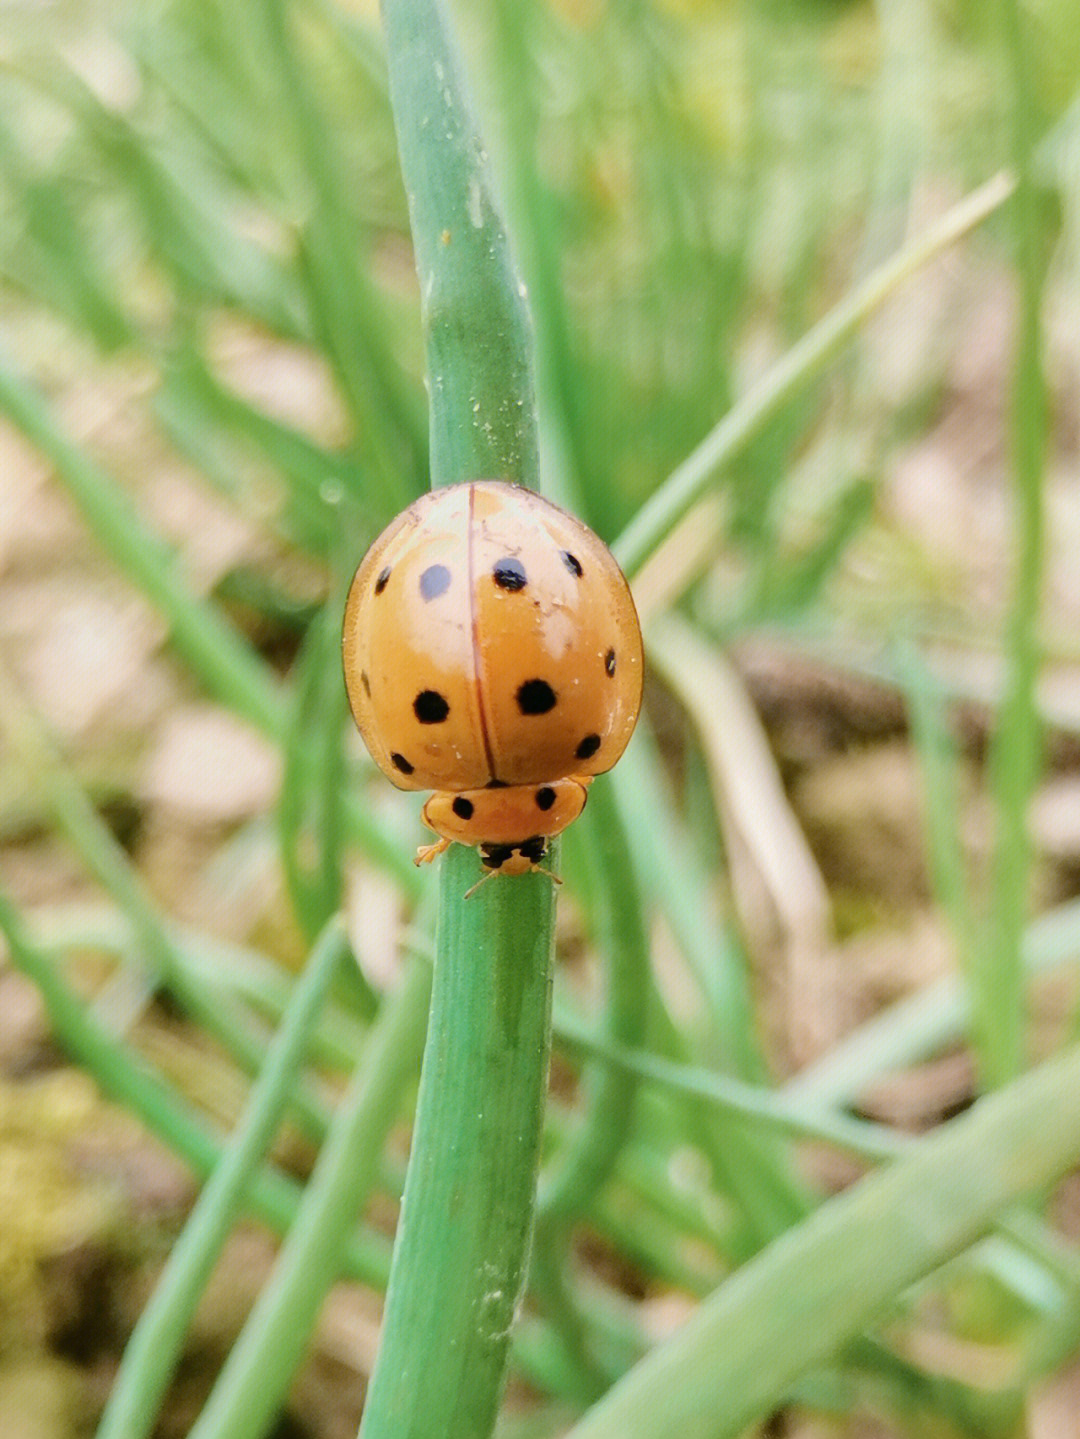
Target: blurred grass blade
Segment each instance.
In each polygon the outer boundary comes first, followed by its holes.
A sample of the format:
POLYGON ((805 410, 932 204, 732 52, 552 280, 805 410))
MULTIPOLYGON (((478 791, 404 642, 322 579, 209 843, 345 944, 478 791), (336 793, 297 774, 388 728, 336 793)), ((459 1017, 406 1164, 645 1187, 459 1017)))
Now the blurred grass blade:
POLYGON ((342 204, 347 172, 337 153, 335 136, 321 115, 293 33, 290 0, 267 0, 253 12, 266 27, 264 54, 274 69, 310 190, 307 213, 301 227, 301 265, 317 330, 337 370, 355 421, 354 443, 365 456, 387 518, 405 506, 422 486, 427 461, 421 395, 409 386, 387 339, 390 334, 379 295, 367 276, 356 232, 342 204))
POLYGON ((340 905, 342 889, 342 800, 346 783, 344 744, 346 711, 340 664, 340 616, 345 602, 342 595, 338 604, 332 600, 312 622, 296 666, 293 735, 307 734, 310 744, 304 749, 295 741, 288 746, 278 812, 283 867, 294 909, 307 935, 317 934, 340 905), (305 763, 310 754, 314 764, 305 763))
POLYGON ((257 459, 269 464, 284 481, 284 511, 280 525, 297 544, 326 554, 342 525, 339 500, 350 499, 358 506, 364 503, 364 476, 350 459, 317 445, 303 433, 268 414, 224 387, 210 372, 203 357, 189 345, 177 352, 165 371, 163 385, 155 400, 155 412, 175 445, 227 494, 237 495, 236 451, 246 460, 257 459))
POLYGON ((74 70, 53 58, 50 64, 38 66, 35 73, 41 87, 69 109, 85 141, 94 147, 106 170, 113 172, 124 195, 136 204, 152 253, 168 264, 181 291, 195 293, 213 301, 226 302, 266 323, 276 333, 298 338, 310 328, 294 275, 265 249, 229 226, 231 193, 221 173, 201 164, 195 152, 175 132, 164 140, 142 132, 120 111, 109 109, 74 70))
POLYGON ((795 345, 791 347, 756 386, 738 401, 706 438, 650 498, 611 547, 625 573, 632 576, 690 508, 718 478, 720 473, 770 422, 802 387, 813 381, 874 312, 902 285, 938 254, 964 236, 1002 205, 1012 192, 1013 182, 1007 175, 998 175, 949 210, 927 235, 903 249, 853 289, 795 345))
POLYGON ((569 1431, 573 1439, 733 1439, 782 1400, 798 1377, 879 1318, 898 1293, 980 1237, 1004 1208, 1053 1181, 1080 1157, 1080 1049, 1071 1049, 921 1140, 915 1152, 836 1197, 722 1284, 670 1340, 660 1345, 569 1431))
POLYGON ((1024 1047, 1021 941, 1027 910, 1032 848, 1026 817, 1041 765, 1041 733, 1035 690, 1040 659, 1038 633, 1045 549, 1043 478, 1047 420, 1046 386, 1042 370, 1042 299, 1046 262, 1031 162, 1037 121, 1030 52, 1035 43, 1032 22, 1016 0, 1002 0, 1000 14, 1010 87, 1008 111, 1017 189, 1011 213, 1015 240, 1019 308, 1012 394, 1011 436, 1012 440, 1015 550, 1012 596, 1005 639, 1008 674, 1005 694, 988 762, 997 821, 988 925, 973 973, 974 1036, 984 1085, 1007 1083, 1023 1067, 1024 1047))
POLYGON ((395 992, 385 998, 353 1077, 340 1104, 271 1277, 261 1293, 189 1439, 259 1439, 269 1431, 307 1348, 326 1293, 338 1276, 347 1237, 372 1188, 389 1129, 400 1112, 405 1090, 413 1082, 422 1047, 432 978, 428 961, 412 956, 395 992))
POLYGON ((280 687, 272 672, 215 608, 193 596, 180 577, 177 556, 145 527, 123 490, 62 432, 36 388, 17 375, 0 355, 0 407, 55 466, 57 474, 112 558, 166 616, 174 644, 217 696, 271 735, 282 733, 285 712, 280 687))
POLYGON ((812 609, 829 577, 834 573, 845 550, 871 516, 876 488, 870 480, 856 480, 844 488, 820 518, 821 535, 806 553, 794 556, 782 545, 774 544, 766 549, 757 581, 756 591, 750 598, 747 614, 732 622, 733 627, 750 628, 770 621, 796 619, 812 609))
POLYGON ((167 985, 188 1011, 250 1070, 257 1068, 263 1048, 258 1030, 236 1004, 228 1002, 220 995, 210 996, 202 986, 193 982, 161 917, 125 853, 73 775, 66 769, 28 710, 21 704, 17 689, 4 667, 0 664, 0 734, 17 755, 52 810, 53 816, 88 868, 128 916, 158 981, 167 985))
MULTIPOLYGON (((550 1172, 541 1175, 530 1269, 530 1285, 586 1381, 592 1376, 594 1394, 599 1373, 588 1350, 584 1324, 567 1274, 572 1223, 587 1211, 613 1171, 634 1127, 636 1075, 627 1068, 590 1065, 583 1084, 585 1114, 550 1172)), ((585 878, 590 926, 605 967, 603 1031, 618 1042, 633 1047, 644 1040, 652 990, 648 937, 642 907, 641 890, 630 847, 608 776, 601 776, 590 790, 588 808, 571 832, 576 873, 585 878)))
POLYGON ((903 643, 896 648, 895 667, 904 690, 913 740, 923 774, 922 788, 929 867, 935 894, 950 921, 962 966, 967 970, 975 956, 976 928, 960 829, 962 810, 958 779, 958 758, 943 712, 944 695, 935 679, 912 646, 903 643))
POLYGON ((30 249, 29 264, 11 279, 54 306, 89 333, 95 343, 107 354, 133 339, 133 330, 86 232, 86 227, 76 209, 68 186, 63 180, 36 173, 7 125, 0 121, 0 175, 19 197, 25 225, 25 240, 30 249))
MULTIPOLYGON (((636 1048, 644 1039, 652 989, 648 940, 637 873, 608 776, 601 776, 591 788, 587 809, 564 844, 572 838, 581 867, 589 870, 594 938, 605 965, 604 1035, 619 1044, 636 1048)), ((537 1212, 538 1226, 568 1219, 585 1208, 610 1173, 632 1128, 635 1079, 626 1071, 619 1073, 608 1065, 588 1079, 585 1118, 568 1154, 561 1155, 556 1173, 543 1176, 537 1212)))
MULTIPOLYGON (((123 490, 65 436, 35 388, 12 372, 0 355, 0 406, 50 460, 94 533, 112 559, 163 613, 170 627, 171 641, 212 693, 280 743, 287 735, 287 707, 281 685, 270 668, 212 604, 197 597, 185 586, 175 554, 145 527, 123 490)), ((368 808, 348 799, 345 804, 351 834, 360 837, 370 857, 389 869, 408 892, 418 896, 423 882, 394 837, 381 827, 368 808)))
POLYGON ((754 1027, 752 1002, 744 956, 720 924, 711 921, 709 889, 713 878, 685 830, 678 823, 673 799, 663 780, 659 750, 645 717, 611 778, 628 837, 635 849, 638 867, 653 903, 661 908, 699 987, 708 1010, 723 1065, 745 1079, 762 1079, 766 1071, 754 1027))
POLYGON ((318 940, 297 983, 279 1031, 270 1044, 265 1061, 251 1089, 245 1111, 215 1171, 201 1193, 130 1338, 98 1432, 98 1439, 141 1439, 153 1431, 164 1396, 178 1362, 187 1328, 229 1233, 242 1213, 245 1193, 280 1124, 292 1084, 302 1064, 307 1043, 334 974, 347 952, 343 923, 335 917, 318 940))
POLYGON ((644 1050, 636 1050, 587 1031, 579 1021, 557 1009, 554 1030, 560 1043, 594 1056, 608 1065, 623 1069, 672 1092, 719 1107, 757 1131, 765 1126, 790 1135, 816 1139, 873 1159, 892 1159, 907 1152, 915 1141, 880 1124, 790 1104, 782 1094, 697 1067, 676 1063, 644 1050))
MULTIPOLYGON (((926 1059, 963 1038, 972 1017, 971 983, 949 976, 927 986, 918 993, 895 1003, 839 1041, 832 1049, 787 1081, 782 1093, 810 1108, 853 1106, 876 1078, 926 1059)), ((1022 953, 1026 972, 1031 976, 1075 964, 1080 947, 1080 900, 1065 903, 1030 923, 1024 935, 1022 953)))

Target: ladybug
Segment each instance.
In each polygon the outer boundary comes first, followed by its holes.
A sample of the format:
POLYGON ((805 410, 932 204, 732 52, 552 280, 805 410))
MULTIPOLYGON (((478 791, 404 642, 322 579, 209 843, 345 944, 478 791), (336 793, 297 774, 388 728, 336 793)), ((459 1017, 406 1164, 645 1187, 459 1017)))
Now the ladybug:
POLYGON ((592 778, 614 766, 630 739, 640 708, 643 668, 640 626, 628 584, 607 547, 583 523, 534 492, 503 481, 481 481, 428 492, 389 524, 364 556, 350 588, 344 619, 343 660, 348 697, 359 731, 378 766, 398 788, 435 791, 422 810, 424 822, 440 839, 418 851, 416 863, 428 862, 454 842, 478 847, 488 873, 518 874, 539 868, 550 838, 562 832, 583 810, 592 778))

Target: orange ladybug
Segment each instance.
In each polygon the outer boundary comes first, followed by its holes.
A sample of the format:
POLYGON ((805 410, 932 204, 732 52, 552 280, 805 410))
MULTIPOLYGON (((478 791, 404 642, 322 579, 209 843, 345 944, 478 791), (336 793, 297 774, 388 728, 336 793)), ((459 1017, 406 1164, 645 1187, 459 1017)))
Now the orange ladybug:
POLYGON ((424 496, 391 522, 367 552, 354 577, 345 610, 343 649, 345 680, 354 719, 376 763, 398 788, 435 790, 423 809, 423 820, 441 839, 417 852, 417 864, 431 859, 454 842, 478 846, 485 870, 513 875, 538 868, 550 840, 581 814, 592 777, 613 767, 628 743, 639 713, 643 670, 640 628, 629 586, 609 550, 583 523, 534 492, 499 480, 440 488, 424 496))

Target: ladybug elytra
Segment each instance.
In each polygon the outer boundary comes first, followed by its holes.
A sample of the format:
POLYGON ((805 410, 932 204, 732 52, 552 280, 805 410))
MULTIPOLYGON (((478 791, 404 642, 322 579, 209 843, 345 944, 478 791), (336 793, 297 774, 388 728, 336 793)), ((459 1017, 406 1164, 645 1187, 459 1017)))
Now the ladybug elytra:
POLYGON ((452 842, 478 846, 485 870, 513 874, 537 868, 550 840, 581 814, 592 777, 611 768, 623 752, 639 715, 643 671, 640 628, 629 586, 609 550, 586 525, 534 492, 499 480, 441 488, 422 497, 390 523, 370 548, 354 576, 345 611, 343 653, 346 684, 356 725, 377 764, 398 788, 435 791, 424 807, 423 820, 441 839, 421 849, 416 862, 428 861, 452 842))

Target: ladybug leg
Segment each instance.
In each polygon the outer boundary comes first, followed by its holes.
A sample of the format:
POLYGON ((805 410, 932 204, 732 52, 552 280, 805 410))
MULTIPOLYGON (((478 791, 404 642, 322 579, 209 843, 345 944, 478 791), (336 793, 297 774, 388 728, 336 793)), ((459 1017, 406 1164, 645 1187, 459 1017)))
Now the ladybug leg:
POLYGON ((435 858, 449 848, 452 841, 445 837, 441 837, 437 843, 419 846, 414 861, 417 866, 433 862, 435 858))
POLYGON ((496 877, 498 872, 495 870, 487 870, 481 878, 472 886, 466 892, 463 898, 467 900, 474 896, 481 887, 488 881, 496 877))

